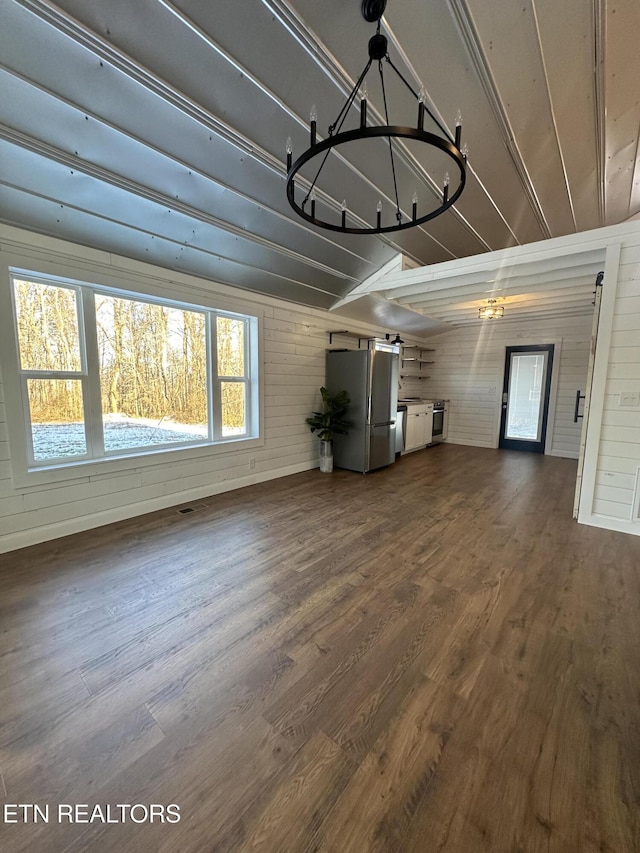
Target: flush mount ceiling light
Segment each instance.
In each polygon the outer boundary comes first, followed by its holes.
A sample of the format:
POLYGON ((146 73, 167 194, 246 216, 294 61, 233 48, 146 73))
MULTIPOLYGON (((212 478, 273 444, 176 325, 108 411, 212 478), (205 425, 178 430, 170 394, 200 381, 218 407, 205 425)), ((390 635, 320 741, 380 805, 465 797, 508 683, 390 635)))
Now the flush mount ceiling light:
POLYGON ((481 306, 478 310, 479 312, 478 317, 481 319, 489 319, 502 318, 504 315, 504 306, 499 306, 496 299, 487 299, 487 305, 481 306))
MULTIPOLYGON (((424 223, 442 214, 456 202, 464 189, 466 178, 466 150, 461 148, 461 115, 456 120, 455 138, 450 135, 426 105, 424 87, 417 93, 389 58, 387 38, 380 33, 381 19, 386 7, 386 0, 362 0, 361 11, 365 20, 370 23, 377 22, 377 32, 369 41, 369 59, 336 119, 329 127, 327 138, 317 142, 317 111, 312 106, 310 126, 310 147, 294 161, 292 141, 287 139, 287 197, 290 204, 299 216, 317 226, 334 231, 351 234, 381 234, 404 230, 424 223), (327 218, 317 215, 316 186, 329 155, 341 146, 378 138, 387 139, 389 156, 389 186, 393 188, 392 199, 395 208, 393 224, 383 224, 383 203, 378 201, 375 213, 375 225, 356 225, 353 215, 348 225, 347 218, 349 214, 346 200, 342 202, 339 222, 331 220, 331 210, 327 208, 327 218), (396 150, 401 140, 417 142, 438 150, 451 160, 451 165, 460 176, 455 191, 450 194, 450 178, 448 172, 444 176, 442 193, 436 195, 437 205, 424 212, 420 209, 417 190, 412 194, 410 219, 402 214, 396 175, 396 150), (417 101, 417 126, 390 125, 383 67, 383 59, 417 101), (368 125, 366 77, 373 63, 377 63, 386 125, 368 125), (296 200, 295 178, 302 168, 316 157, 320 158, 315 177, 308 179, 309 188, 298 192, 300 201, 296 200), (356 129, 342 130, 345 120, 359 92, 360 100, 360 125, 356 129), (424 131, 425 112, 427 113, 442 135, 424 131)), ((433 191, 425 185, 424 196, 433 196, 433 191)), ((370 179, 374 184, 380 176, 376 175, 370 179)))

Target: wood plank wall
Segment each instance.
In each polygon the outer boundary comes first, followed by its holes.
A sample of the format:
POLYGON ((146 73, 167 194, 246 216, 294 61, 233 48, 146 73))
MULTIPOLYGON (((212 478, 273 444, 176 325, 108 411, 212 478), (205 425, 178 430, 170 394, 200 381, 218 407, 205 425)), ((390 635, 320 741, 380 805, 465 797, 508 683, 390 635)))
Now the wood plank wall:
POLYGON ((621 252, 604 402, 593 506, 594 513, 640 525, 637 503, 640 475, 640 406, 621 406, 621 394, 640 394, 640 235, 633 240, 628 239, 621 252))

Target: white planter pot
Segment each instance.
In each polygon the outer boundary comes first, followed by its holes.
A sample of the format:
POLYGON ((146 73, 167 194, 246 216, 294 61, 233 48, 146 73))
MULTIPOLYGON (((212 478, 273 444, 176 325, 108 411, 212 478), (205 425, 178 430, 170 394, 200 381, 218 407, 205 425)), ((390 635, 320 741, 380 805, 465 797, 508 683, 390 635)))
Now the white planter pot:
POLYGON ((332 441, 321 441, 320 454, 320 471, 324 473, 331 473, 333 470, 333 462, 332 441))

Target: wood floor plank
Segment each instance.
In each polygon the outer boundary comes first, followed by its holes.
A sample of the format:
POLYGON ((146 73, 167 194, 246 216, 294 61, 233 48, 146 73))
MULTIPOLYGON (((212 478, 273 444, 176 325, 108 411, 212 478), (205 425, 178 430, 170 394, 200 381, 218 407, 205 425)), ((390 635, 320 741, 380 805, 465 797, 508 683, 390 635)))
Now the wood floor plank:
POLYGON ((435 774, 449 737, 464 707, 464 702, 448 690, 423 677, 416 679, 399 712, 364 758, 341 797, 321 829, 316 847, 318 851, 343 851, 347 853, 358 853, 363 850, 389 853, 400 850, 409 827, 435 774))
POLYGON ((571 460, 447 445, 403 457, 392 467, 363 476, 338 470, 329 477, 314 470, 204 500, 200 511, 183 517, 172 508, 0 557, 0 792, 5 802, 180 804, 178 824, 0 824, 0 849, 9 853, 237 853, 241 851, 473 853, 636 853, 640 848, 640 538, 578 525, 570 518, 577 465, 571 460))
POLYGON ((354 768, 343 751, 320 731, 311 737, 306 745, 292 760, 283 773, 285 779, 266 795, 267 805, 261 812, 257 806, 258 816, 254 821, 249 814, 236 824, 228 835, 216 847, 216 851, 260 851, 264 853, 280 853, 283 849, 290 853, 307 851, 315 847, 319 828, 346 786, 354 768))

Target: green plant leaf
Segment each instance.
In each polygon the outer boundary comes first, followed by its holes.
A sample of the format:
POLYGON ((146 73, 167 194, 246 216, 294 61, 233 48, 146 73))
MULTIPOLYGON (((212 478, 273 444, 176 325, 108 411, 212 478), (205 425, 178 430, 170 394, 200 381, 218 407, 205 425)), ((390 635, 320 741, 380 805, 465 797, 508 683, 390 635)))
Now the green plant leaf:
POLYGON ((312 433, 318 431, 319 439, 330 442, 335 434, 348 434, 348 428, 353 425, 344 418, 349 406, 350 399, 345 389, 332 394, 323 386, 320 391, 324 407, 324 412, 314 412, 310 417, 306 418, 306 422, 310 427, 312 433))

